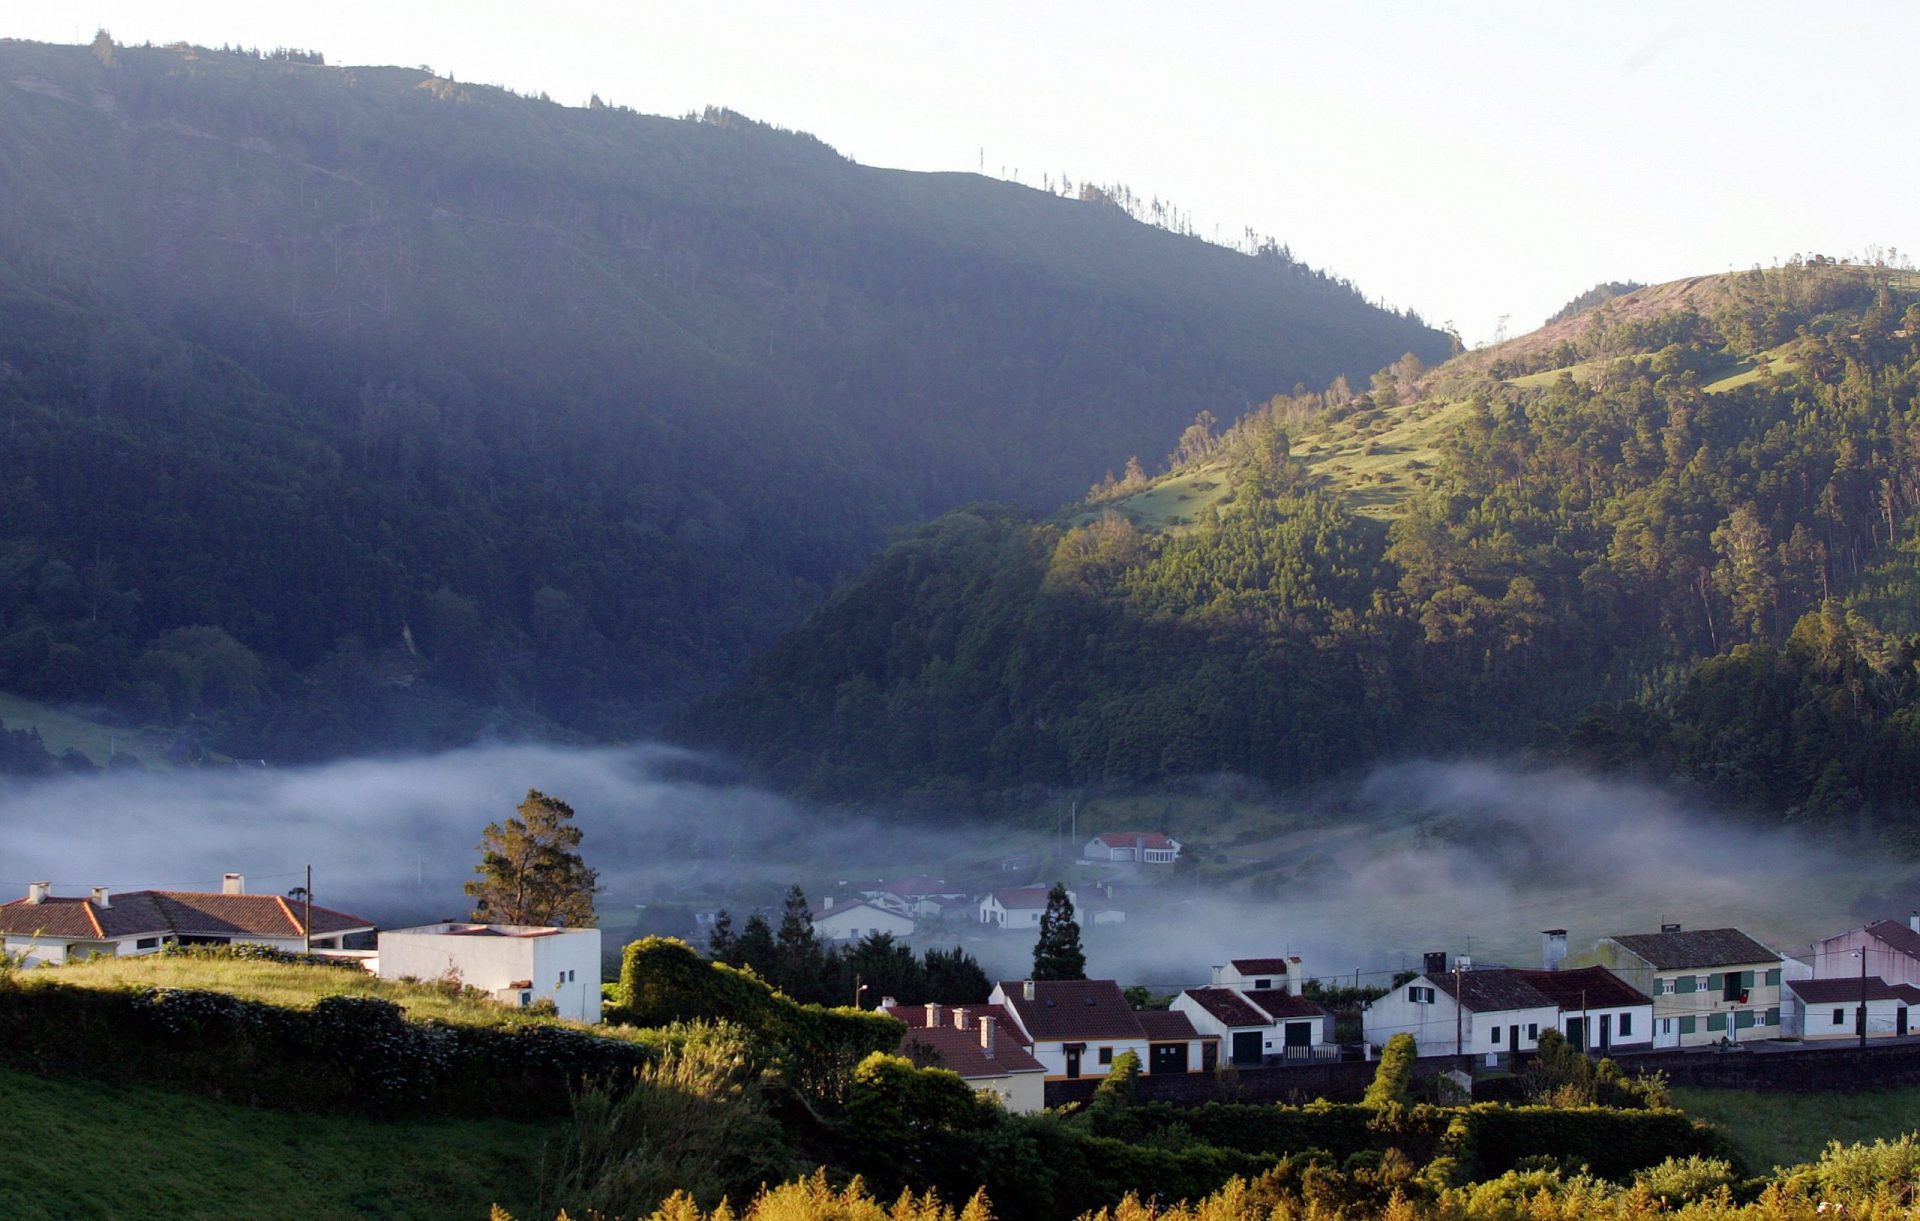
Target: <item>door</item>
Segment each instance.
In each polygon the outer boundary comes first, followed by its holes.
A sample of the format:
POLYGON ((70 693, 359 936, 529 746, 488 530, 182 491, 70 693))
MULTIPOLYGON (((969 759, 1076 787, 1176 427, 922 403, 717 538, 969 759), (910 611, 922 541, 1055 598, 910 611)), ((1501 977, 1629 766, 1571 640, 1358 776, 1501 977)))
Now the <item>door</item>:
POLYGON ((1176 1073, 1184 1073, 1188 1071, 1188 1044, 1184 1042, 1173 1042, 1169 1043, 1149 1044, 1149 1074, 1176 1073))
POLYGON ((1069 1078, 1078 1078, 1081 1074, 1081 1058, 1084 1045, 1070 1045, 1064 1049, 1066 1069, 1065 1075, 1069 1078))
POLYGON ((1508 1050, 1510 1054, 1521 1050, 1521 1025, 1514 1024, 1509 1027, 1509 1033, 1508 1050))
POLYGON ((1262 1032, 1256 1031, 1240 1031, 1232 1033, 1231 1059, 1235 1065, 1259 1065, 1263 1060, 1262 1045, 1262 1032))
POLYGON ((1219 1046, 1217 1040, 1209 1039, 1202 1044, 1201 1063, 1202 1072, 1211 1072, 1215 1070, 1218 1064, 1218 1054, 1219 1046))
POLYGON ((1567 1020, 1566 1027, 1566 1039, 1569 1044, 1583 1052, 1587 1050, 1586 1025, 1586 1019, 1580 1018, 1572 1018, 1567 1020))
POLYGON ((1603 1056, 1608 1054, 1611 1048, 1612 1014, 1603 1014, 1599 1020, 1600 1024, 1599 1028, 1600 1050, 1603 1056))
POLYGON ((1675 1019, 1669 1018, 1658 1019, 1655 1028, 1655 1046, 1663 1048, 1677 1047, 1679 1042, 1675 1019))
POLYGON ((1313 1024, 1309 1022, 1288 1022, 1284 1029, 1284 1044, 1288 1058, 1304 1058, 1311 1055, 1312 1034, 1313 1024))
POLYGON ((1906 1037, 1909 1029, 1909 1010, 1904 1004, 1896 1009, 1896 1037, 1906 1037))

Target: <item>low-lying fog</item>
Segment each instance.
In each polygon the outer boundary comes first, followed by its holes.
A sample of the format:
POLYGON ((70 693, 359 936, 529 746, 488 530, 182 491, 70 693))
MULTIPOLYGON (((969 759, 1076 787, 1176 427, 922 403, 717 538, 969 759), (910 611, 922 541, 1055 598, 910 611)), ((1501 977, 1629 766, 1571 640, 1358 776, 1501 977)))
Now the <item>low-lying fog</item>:
MULTIPOLYGON (((1535 965, 1541 928, 1568 927, 1575 952, 1608 933, 1737 923, 1788 952, 1865 916, 1902 915, 1913 904, 1915 868, 1873 850, 1709 817, 1672 794, 1569 772, 1472 762, 1383 766, 1356 786, 1310 804, 1278 798, 1225 831, 1168 825, 1194 849, 1199 868, 1118 881, 1111 905, 1127 911, 1126 923, 1086 928, 1092 973, 1132 982, 1193 983, 1228 955, 1301 953, 1310 973, 1378 978, 1432 949, 1471 951, 1478 960, 1535 965)), ((603 923, 621 934, 653 914, 726 904, 741 913, 799 880, 816 901, 841 881, 931 873, 982 888, 1067 877, 1090 910, 1105 869, 1044 859, 1055 842, 1051 826, 973 826, 965 809, 942 821, 846 816, 712 778, 687 754, 656 746, 593 749, 490 745, 425 757, 354 760, 304 768, 107 775, 0 784, 0 894, 23 895, 28 880, 53 879, 56 893, 84 893, 87 887, 217 889, 223 872, 246 873, 249 890, 287 892, 313 864, 316 900, 393 926, 465 914, 461 883, 471 876, 483 825, 509 815, 530 787, 562 797, 576 808, 586 859, 601 872, 603 923), (1023 876, 998 873, 1000 856, 1031 851, 1036 866, 1023 876)), ((992 936, 961 924, 918 939, 924 944, 964 944, 1002 978, 1025 974, 1032 933, 992 936)))

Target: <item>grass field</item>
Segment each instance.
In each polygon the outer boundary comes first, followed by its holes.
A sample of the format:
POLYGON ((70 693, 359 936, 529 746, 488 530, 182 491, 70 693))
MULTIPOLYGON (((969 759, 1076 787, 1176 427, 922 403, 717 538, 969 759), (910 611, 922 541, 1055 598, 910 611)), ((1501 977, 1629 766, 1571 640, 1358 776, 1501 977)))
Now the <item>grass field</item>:
POLYGON ((102 959, 26 971, 17 976, 24 987, 58 984, 100 988, 148 986, 217 991, 283 1007, 306 1008, 325 996, 342 995, 383 998, 400 1004, 412 1018, 472 1026, 505 1026, 539 1022, 571 1026, 608 1037, 628 1037, 623 1028, 583 1026, 538 1016, 488 999, 453 996, 433 986, 380 979, 362 970, 255 960, 152 955, 102 959))
POLYGON ((13 730, 37 729, 47 749, 56 756, 74 748, 98 766, 105 766, 113 753, 131 755, 151 770, 167 771, 172 769, 164 754, 169 736, 157 729, 131 730, 98 724, 17 695, 0 692, 0 723, 13 730))
POLYGON ((1677 1088, 1672 1091, 1674 1103, 1695 1117, 1723 1127, 1755 1173, 1810 1161, 1832 1140, 1848 1143, 1891 1137, 1920 1129, 1920 1088, 1856 1094, 1796 1094, 1677 1088))
POLYGON ((529 1217, 543 1149, 561 1131, 561 1123, 533 1124, 495 1120, 395 1121, 276 1113, 148 1087, 117 1087, 0 1070, 0 1216, 23 1218, 444 1218, 483 1219, 492 1203, 529 1217))

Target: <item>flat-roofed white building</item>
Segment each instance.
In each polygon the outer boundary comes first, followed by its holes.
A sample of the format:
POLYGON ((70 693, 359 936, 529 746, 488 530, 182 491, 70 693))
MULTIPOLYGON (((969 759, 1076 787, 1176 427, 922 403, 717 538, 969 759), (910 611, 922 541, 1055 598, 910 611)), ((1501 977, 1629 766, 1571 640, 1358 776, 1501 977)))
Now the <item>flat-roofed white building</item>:
POLYGON ((601 1014, 601 932, 596 928, 567 928, 447 922, 379 933, 378 973, 382 979, 409 978, 426 981, 453 977, 508 1004, 526 1006, 540 999, 552 1000, 562 1018, 596 1024, 601 1014))

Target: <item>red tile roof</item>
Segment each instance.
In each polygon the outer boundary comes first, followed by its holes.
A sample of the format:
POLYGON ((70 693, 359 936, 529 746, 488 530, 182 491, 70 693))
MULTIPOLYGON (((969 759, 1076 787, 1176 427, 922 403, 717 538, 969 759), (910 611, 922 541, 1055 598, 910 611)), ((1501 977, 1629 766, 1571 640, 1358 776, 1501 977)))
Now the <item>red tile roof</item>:
POLYGON ((1900 921, 1885 920, 1867 926, 1866 932, 1891 948, 1911 958, 1920 959, 1920 935, 1900 921))
POLYGON ((1254 1005, 1270 1013, 1275 1020, 1326 1017, 1327 1011, 1313 1001, 1294 996, 1282 990, 1252 990, 1241 993, 1254 1005))
MULTIPOLYGON (((1000 1040, 1025 1044, 1026 1040, 1006 1009, 999 1005, 985 1004, 971 1004, 962 1006, 942 1006, 939 1025, 957 1028, 956 1021, 964 1022, 964 1028, 977 1031, 980 1016, 991 1016, 995 1018, 1000 1040)), ((897 1005, 883 1008, 883 1012, 915 1029, 925 1029, 928 1025, 925 1005, 897 1005)))
POLYGON ((1244 976, 1283 975, 1289 971, 1289 959, 1282 957, 1274 958, 1251 958, 1230 960, 1230 965, 1244 976))
MULTIPOLYGON (((1499 1012, 1540 1008, 1559 1008, 1553 998, 1543 993, 1515 969, 1490 967, 1467 970, 1459 975, 1460 1003, 1464 1009, 1476 1013, 1499 1012)), ((1455 975, 1449 971, 1422 977, 1449 997, 1455 997, 1455 975)))
POLYGON ((1274 1024, 1271 1015, 1249 1001, 1240 993, 1230 988, 1211 986, 1207 987, 1186 989, 1184 994, 1190 997, 1204 1010, 1218 1021, 1231 1028, 1265 1027, 1274 1024))
MULTIPOLYGON (((1821 1005, 1859 1004, 1862 999, 1863 981, 1857 977, 1836 977, 1821 979, 1784 981, 1805 1003, 1821 1005)), ((1920 1003, 1920 988, 1905 984, 1892 984, 1878 977, 1869 977, 1865 981, 1865 997, 1866 1001, 1899 1000, 1909 1004, 1920 1003)))
POLYGON ((1144 1030, 1137 1015, 1127 1003, 1115 980, 1081 980, 1077 981, 1034 981, 1035 999, 1025 1000, 1025 981, 1004 981, 998 986, 1022 1026, 1035 1041, 1105 1038, 1145 1038, 1144 1030))
POLYGON ((1003 1028, 997 1031, 994 1053, 989 1057, 981 1044, 977 1021, 972 1029, 965 1030, 946 1025, 930 1028, 923 1026, 908 1030, 902 1039, 901 1054, 909 1054, 911 1043, 937 1052, 939 1067, 953 1071, 965 1079, 993 1078, 1018 1073, 1045 1072, 1044 1067, 1003 1028))
POLYGON ((1582 968, 1557 970, 1513 969, 1513 974, 1523 979, 1563 1009, 1570 1011, 1583 1008, 1610 1008, 1652 1004, 1651 999, 1604 967, 1593 966, 1582 968))
POLYGON ((1164 834, 1157 832, 1108 832, 1095 836, 1099 841, 1111 848, 1131 848, 1137 845, 1150 849, 1171 849, 1175 847, 1174 841, 1164 834))
MULTIPOLYGON (((105 940, 147 935, 242 936, 290 939, 302 937, 301 908, 281 896, 159 891, 136 891, 113 895, 105 908, 86 899, 51 897, 37 905, 23 898, 0 906, 0 932, 20 936, 42 933, 51 937, 105 940)), ((373 930, 372 921, 317 905, 312 908, 313 932, 319 936, 373 930)))
POLYGON ((1155 1042, 1193 1040, 1201 1037, 1186 1014, 1168 1010, 1143 1010, 1136 1015, 1149 1040, 1155 1042))

